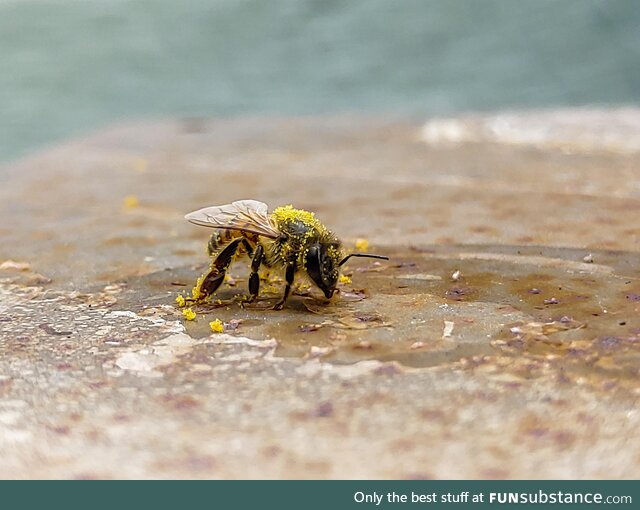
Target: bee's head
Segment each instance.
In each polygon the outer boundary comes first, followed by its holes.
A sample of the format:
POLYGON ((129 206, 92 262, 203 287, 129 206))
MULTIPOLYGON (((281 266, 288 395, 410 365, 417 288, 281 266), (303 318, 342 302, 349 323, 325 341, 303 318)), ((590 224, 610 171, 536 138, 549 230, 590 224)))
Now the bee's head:
POLYGON ((315 243, 310 246, 306 258, 306 267, 307 273, 313 281, 324 293, 327 298, 331 298, 335 291, 339 275, 339 269, 340 255, 339 246, 323 243, 315 243))
POLYGON ((362 257, 388 260, 388 257, 379 255, 357 253, 353 253, 343 257, 339 243, 325 243, 319 242, 311 245, 306 256, 306 269, 309 276, 314 282, 324 293, 327 298, 331 298, 336 289, 339 276, 340 268, 350 257, 362 257))

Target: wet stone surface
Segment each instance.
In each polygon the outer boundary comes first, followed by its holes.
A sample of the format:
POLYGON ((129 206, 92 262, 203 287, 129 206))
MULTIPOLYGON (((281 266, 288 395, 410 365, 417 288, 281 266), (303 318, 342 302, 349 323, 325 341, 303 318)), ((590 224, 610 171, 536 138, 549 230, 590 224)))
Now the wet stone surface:
POLYGON ((510 136, 486 136, 497 117, 418 123, 356 118, 267 120, 185 121, 123 126, 60 146, 1 170, 0 332, 0 477, 426 478, 637 477, 640 472, 640 412, 640 254, 637 249, 639 193, 637 132, 625 139, 625 145, 591 143, 604 128, 616 133, 635 125, 640 113, 627 111, 590 114, 569 111, 536 116, 538 130, 549 124, 547 137, 516 132, 528 123, 509 114, 510 136), (247 284, 247 261, 234 265, 213 304, 194 306, 195 320, 187 320, 174 298, 189 291, 206 266, 207 230, 187 224, 181 216, 194 208, 252 197, 274 205, 289 203, 312 210, 352 248, 359 237, 370 240, 370 251, 390 256, 389 262, 353 258, 344 269, 350 280, 330 303, 315 289, 298 288, 283 311, 270 310, 282 289, 282 275, 263 275, 261 300, 241 307, 247 284), (213 333, 208 323, 219 319, 225 332, 213 333), (452 124, 466 136, 452 136, 452 124))

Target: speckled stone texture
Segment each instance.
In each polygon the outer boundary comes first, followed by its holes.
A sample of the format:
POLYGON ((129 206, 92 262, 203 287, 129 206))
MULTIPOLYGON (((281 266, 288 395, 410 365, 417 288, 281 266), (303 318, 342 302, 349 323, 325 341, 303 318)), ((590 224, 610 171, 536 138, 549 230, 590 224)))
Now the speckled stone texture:
POLYGON ((127 124, 59 145, 0 170, 0 478, 638 478, 640 474, 640 255, 638 247, 640 200, 640 110, 626 109, 512 113, 415 122, 385 118, 193 119, 127 124), (390 262, 352 259, 344 271, 351 277, 329 305, 316 290, 300 288, 282 312, 269 310, 283 284, 272 276, 259 303, 242 309, 236 301, 246 290, 247 262, 238 262, 219 295, 223 305, 195 307, 196 321, 186 321, 175 301, 206 268, 207 230, 186 223, 182 216, 195 208, 251 197, 275 206, 290 203, 313 211, 352 248, 359 237, 369 240, 372 251, 390 256, 390 262), (207 324, 218 317, 225 325, 225 333, 212 333, 207 324))

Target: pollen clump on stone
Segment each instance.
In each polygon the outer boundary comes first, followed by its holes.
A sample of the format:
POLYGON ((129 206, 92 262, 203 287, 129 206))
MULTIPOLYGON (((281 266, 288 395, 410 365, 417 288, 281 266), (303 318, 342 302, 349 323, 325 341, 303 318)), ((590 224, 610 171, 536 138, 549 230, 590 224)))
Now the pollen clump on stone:
POLYGON ((204 280, 205 276, 201 275, 197 280, 195 285, 192 290, 191 295, 192 299, 196 300, 196 301, 200 299, 203 295, 201 290, 201 286, 204 280))
POLYGON ((345 284, 347 285, 352 283, 352 281, 350 277, 345 275, 340 275, 339 279, 339 283, 341 284, 345 284))
POLYGON ((134 195, 129 195, 124 197, 122 205, 124 210, 129 210, 137 208, 140 204, 138 197, 134 195))
POLYGON ((367 252, 369 248, 369 243, 368 239, 358 238, 355 243, 355 247, 356 251, 361 252, 367 252))
POLYGON ((190 321, 195 320, 196 316, 196 313, 190 308, 184 308, 182 312, 186 320, 190 321))
POLYGON ((210 329, 215 333, 223 333, 225 328, 223 323, 220 319, 216 319, 213 321, 209 322, 210 329))

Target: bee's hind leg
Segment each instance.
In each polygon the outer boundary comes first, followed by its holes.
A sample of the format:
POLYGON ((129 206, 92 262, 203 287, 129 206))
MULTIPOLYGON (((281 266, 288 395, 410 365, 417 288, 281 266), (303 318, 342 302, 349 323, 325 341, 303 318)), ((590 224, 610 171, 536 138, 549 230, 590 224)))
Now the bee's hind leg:
POLYGON ((221 251, 213 262, 209 271, 204 278, 199 289, 204 299, 216 292, 224 280, 225 274, 235 255, 239 245, 242 240, 240 237, 231 242, 221 251))
POLYGON ((263 259, 264 253, 262 245, 258 245, 255 250, 253 256, 251 266, 251 273, 249 279, 248 286, 250 295, 249 302, 254 302, 257 298, 259 293, 260 281, 258 271, 263 259))
POLYGON ((286 281, 286 285, 283 298, 272 308, 275 310, 282 310, 286 301, 288 297, 294 280, 295 270, 295 264, 287 265, 286 270, 285 277, 286 281))

